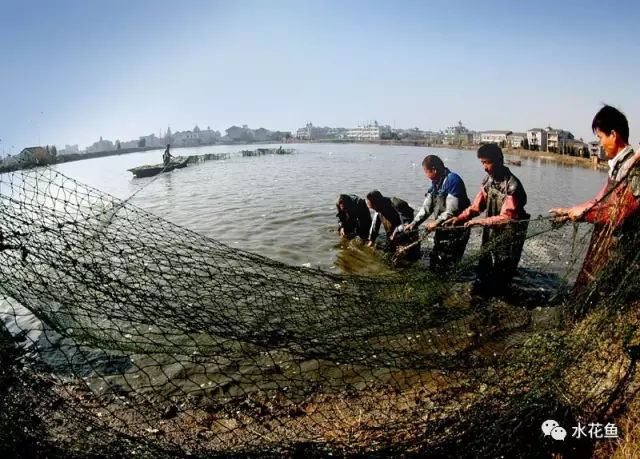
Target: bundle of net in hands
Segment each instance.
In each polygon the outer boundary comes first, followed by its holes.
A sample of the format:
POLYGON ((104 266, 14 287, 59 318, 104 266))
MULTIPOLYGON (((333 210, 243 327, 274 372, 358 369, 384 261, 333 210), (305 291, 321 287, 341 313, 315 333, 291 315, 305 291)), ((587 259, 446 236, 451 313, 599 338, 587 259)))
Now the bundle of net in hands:
POLYGON ((557 224, 542 218, 530 220, 519 271, 507 296, 487 299, 470 294, 474 268, 480 256, 480 232, 474 230, 464 260, 445 275, 432 273, 423 263, 381 277, 338 275, 315 269, 291 266, 231 247, 178 226, 45 167, 0 176, 0 290, 4 328, 0 326, 2 394, 1 437, 4 448, 27 448, 36 453, 172 456, 185 454, 212 455, 318 452, 385 454, 397 452, 470 455, 520 453, 541 445, 540 423, 543 419, 604 421, 633 389, 638 300, 637 240, 628 238, 588 287, 573 295, 571 289, 591 235, 590 225, 557 224))

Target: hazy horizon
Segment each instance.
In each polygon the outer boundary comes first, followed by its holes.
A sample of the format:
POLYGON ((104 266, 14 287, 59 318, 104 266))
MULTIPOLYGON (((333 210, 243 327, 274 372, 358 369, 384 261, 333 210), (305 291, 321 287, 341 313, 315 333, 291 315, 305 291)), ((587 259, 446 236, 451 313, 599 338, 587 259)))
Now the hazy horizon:
POLYGON ((183 130, 208 126, 222 132, 233 124, 293 132, 305 124, 349 128, 372 120, 398 127, 439 131, 461 120, 471 130, 506 129, 518 132, 549 125, 571 131, 578 138, 595 139, 590 130, 591 118, 603 103, 614 105, 627 114, 634 146, 640 138, 640 109, 637 98, 640 46, 633 26, 640 9, 636 2, 538 2, 526 5, 507 2, 393 2, 350 2, 346 3, 266 2, 149 1, 127 2, 118 0, 107 2, 60 1, 55 4, 41 1, 3 2, 0 6, 0 56, 4 72, 0 72, 3 108, 0 114, 0 151, 13 152, 37 144, 78 144, 83 148, 102 138, 129 140, 168 129, 183 130))

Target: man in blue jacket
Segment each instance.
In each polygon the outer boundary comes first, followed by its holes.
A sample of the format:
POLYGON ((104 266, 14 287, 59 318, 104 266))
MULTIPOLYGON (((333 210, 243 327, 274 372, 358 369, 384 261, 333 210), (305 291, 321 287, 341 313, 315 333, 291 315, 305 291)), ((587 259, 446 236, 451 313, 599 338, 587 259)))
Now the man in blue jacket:
POLYGON ((461 260, 469 238, 469 228, 440 228, 446 220, 459 215, 470 204, 465 185, 460 176, 446 168, 442 160, 437 155, 429 155, 424 158, 422 165, 425 172, 431 183, 422 206, 411 223, 404 227, 404 231, 410 231, 423 222, 431 215, 434 219, 425 224, 428 232, 435 230, 434 247, 430 255, 430 268, 435 269, 445 269, 451 267, 461 260))

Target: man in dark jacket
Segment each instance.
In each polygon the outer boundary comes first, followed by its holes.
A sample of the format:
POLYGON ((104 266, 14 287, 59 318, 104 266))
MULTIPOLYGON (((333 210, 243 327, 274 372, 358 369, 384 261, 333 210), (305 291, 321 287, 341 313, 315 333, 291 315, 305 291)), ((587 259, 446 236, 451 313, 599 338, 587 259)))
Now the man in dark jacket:
MULTIPOLYGON (((391 198, 384 197, 377 189, 367 194, 367 205, 376 212, 374 216, 368 238, 368 247, 375 247, 375 242, 379 234, 381 224, 384 228, 387 236, 387 249, 393 251, 400 246, 408 245, 418 240, 418 236, 417 232, 408 232, 402 231, 404 225, 413 221, 414 215, 414 210, 403 200, 395 197, 391 198)), ((420 245, 416 243, 407 253, 407 259, 415 259, 419 257, 420 253, 420 245)))
POLYGON ((475 287, 476 292, 489 294, 498 293, 508 286, 517 269, 526 236, 529 216, 524 210, 527 200, 527 195, 519 179, 505 166, 502 150, 495 143, 479 147, 477 154, 487 174, 473 203, 459 215, 448 220, 446 225, 455 225, 463 223, 466 228, 477 225, 483 226, 482 243, 482 252, 477 270, 477 279, 475 287), (486 218, 470 220, 486 210, 486 218))
POLYGON ((369 233, 372 221, 370 212, 365 201, 355 195, 351 195, 341 194, 338 199, 336 204, 337 208, 337 215, 339 222, 339 232, 341 236, 350 239, 358 236, 364 241, 368 240, 369 233))
POLYGON ((163 165, 166 167, 170 165, 171 159, 173 157, 170 153, 170 144, 167 144, 166 148, 163 154, 163 165))
POLYGON ((426 193, 424 203, 411 223, 405 226, 404 229, 410 231, 423 222, 431 215, 435 219, 425 224, 428 232, 435 230, 434 247, 430 254, 430 268, 435 269, 446 269, 451 267, 461 260, 468 241, 470 232, 468 228, 442 229, 442 224, 449 219, 456 216, 470 204, 465 185, 460 176, 446 168, 441 159, 435 155, 429 155, 424 158, 422 165, 426 175, 431 181, 431 185, 426 193))

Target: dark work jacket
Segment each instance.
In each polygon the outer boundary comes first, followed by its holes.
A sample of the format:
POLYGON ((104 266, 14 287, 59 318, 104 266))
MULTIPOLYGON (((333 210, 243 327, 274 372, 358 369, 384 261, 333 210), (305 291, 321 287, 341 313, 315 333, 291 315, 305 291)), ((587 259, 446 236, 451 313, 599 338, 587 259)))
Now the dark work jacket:
POLYGON ((396 228, 401 225, 407 224, 412 222, 414 217, 414 210, 410 207, 406 201, 395 197, 391 198, 384 197, 381 203, 377 206, 368 239, 375 242, 379 234, 380 226, 384 227, 387 237, 390 238, 396 228))
POLYGON ((372 221, 370 211, 365 200, 362 199, 355 195, 340 195, 339 200, 344 204, 344 210, 340 210, 339 205, 337 205, 337 217, 339 221, 339 229, 344 228, 346 238, 351 238, 358 236, 364 240, 366 240, 368 236, 372 221))

